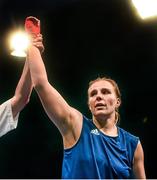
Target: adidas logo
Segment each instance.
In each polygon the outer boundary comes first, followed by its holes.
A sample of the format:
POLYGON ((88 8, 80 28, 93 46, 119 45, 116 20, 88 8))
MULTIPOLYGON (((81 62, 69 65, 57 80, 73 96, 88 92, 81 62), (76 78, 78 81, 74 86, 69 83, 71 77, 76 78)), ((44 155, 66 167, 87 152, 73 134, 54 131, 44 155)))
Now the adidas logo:
POLYGON ((91 129, 91 133, 96 135, 100 135, 97 129, 93 129, 92 131, 91 129))

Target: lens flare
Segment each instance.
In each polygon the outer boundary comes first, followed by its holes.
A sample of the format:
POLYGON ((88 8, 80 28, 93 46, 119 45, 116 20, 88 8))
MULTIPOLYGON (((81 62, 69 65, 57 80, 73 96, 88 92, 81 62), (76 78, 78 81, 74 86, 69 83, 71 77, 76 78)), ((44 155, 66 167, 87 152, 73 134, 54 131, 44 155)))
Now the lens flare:
POLYGON ((28 35, 24 32, 17 32, 13 34, 12 35, 10 41, 10 46, 12 50, 11 55, 21 57, 26 57, 26 51, 29 45, 29 39, 28 35))
POLYGON ((132 0, 133 3, 138 12, 142 19, 144 19, 152 17, 157 16, 157 0, 132 0))

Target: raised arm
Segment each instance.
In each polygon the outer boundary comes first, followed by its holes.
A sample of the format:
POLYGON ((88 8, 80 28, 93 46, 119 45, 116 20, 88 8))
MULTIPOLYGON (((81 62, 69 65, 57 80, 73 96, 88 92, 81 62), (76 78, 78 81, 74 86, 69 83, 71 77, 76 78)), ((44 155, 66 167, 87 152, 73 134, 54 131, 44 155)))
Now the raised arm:
POLYGON ((22 110, 29 101, 30 96, 32 91, 32 83, 30 73, 28 66, 28 62, 26 60, 21 77, 17 85, 14 96, 12 97, 11 102, 13 116, 14 118, 17 114, 18 113, 22 110))
MULTIPOLYGON (((29 47, 28 55, 28 59, 33 85, 39 96, 44 108, 47 113, 49 117, 55 124, 58 128, 63 136, 64 144, 67 147, 74 144, 78 138, 80 134, 82 122, 82 117, 81 113, 76 110, 69 105, 68 104, 58 92, 48 81, 46 70, 39 50, 34 46, 33 45, 29 47)), ((41 37, 37 37, 34 41, 34 43, 37 47, 37 44, 35 43, 39 43, 41 37)))
POLYGON ((71 125, 71 121, 75 119, 75 116, 78 116, 78 113, 80 116, 80 113, 70 106, 68 104, 64 99, 58 92, 48 81, 46 70, 42 58, 40 54, 40 52, 35 46, 31 46, 29 49, 28 58, 29 66, 31 74, 33 85, 38 94, 47 113, 50 118, 57 126, 61 131, 62 132, 64 133, 65 129, 67 129, 67 127, 70 122, 71 125))
POLYGON ((21 77, 16 88, 14 96, 12 98, 5 102, 0 106, 0 136, 1 136, 14 129, 17 127, 18 119, 18 114, 24 107, 28 102, 32 90, 32 86, 30 72, 28 68, 28 64, 26 60, 24 67, 21 77))

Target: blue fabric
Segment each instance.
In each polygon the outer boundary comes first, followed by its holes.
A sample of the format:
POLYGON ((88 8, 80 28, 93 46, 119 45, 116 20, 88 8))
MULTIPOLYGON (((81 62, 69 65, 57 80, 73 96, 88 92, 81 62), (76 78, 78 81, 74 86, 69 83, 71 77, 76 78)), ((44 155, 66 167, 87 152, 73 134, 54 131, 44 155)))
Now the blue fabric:
POLYGON ((104 134, 100 131, 96 127, 90 119, 83 117, 83 125, 81 134, 79 139, 77 143, 71 148, 64 150, 64 154, 62 170, 62 178, 65 179, 116 179, 114 178, 120 179, 124 179, 132 178, 132 163, 135 149, 136 149, 139 139, 139 138, 134 136, 121 128, 118 127, 118 137, 111 137, 104 134))

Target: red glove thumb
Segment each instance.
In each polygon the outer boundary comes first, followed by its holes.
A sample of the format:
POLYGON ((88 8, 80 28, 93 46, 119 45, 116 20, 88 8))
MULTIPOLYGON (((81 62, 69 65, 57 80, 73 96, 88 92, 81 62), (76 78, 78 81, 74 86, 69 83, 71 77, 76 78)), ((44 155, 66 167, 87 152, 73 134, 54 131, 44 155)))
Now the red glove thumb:
POLYGON ((26 18, 25 23, 25 31, 31 34, 36 35, 40 34, 40 20, 35 17, 31 16, 30 16, 26 18))

